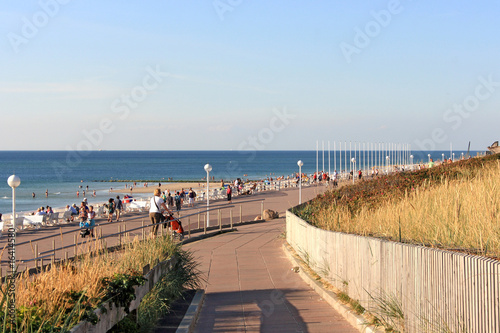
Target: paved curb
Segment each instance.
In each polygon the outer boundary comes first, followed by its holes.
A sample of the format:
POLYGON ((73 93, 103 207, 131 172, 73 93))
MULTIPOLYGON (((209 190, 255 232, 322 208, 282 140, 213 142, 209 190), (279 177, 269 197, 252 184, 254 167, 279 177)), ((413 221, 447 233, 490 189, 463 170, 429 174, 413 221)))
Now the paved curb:
MULTIPOLYGON (((302 269, 299 269, 298 273, 305 282, 329 304, 352 325, 361 332, 366 333, 377 333, 384 332, 384 330, 367 326, 365 318, 355 313, 348 307, 341 302, 336 295, 336 294, 323 288, 323 286, 306 272, 302 269)), ((294 266, 298 266, 302 268, 303 264, 292 255, 291 248, 287 242, 284 242, 282 247, 284 252, 287 256, 294 266)))
POLYGON ((195 326, 197 319, 202 307, 205 297, 205 290, 198 290, 193 298, 191 303, 184 317, 181 322, 176 331, 178 333, 187 333, 192 332, 195 326))

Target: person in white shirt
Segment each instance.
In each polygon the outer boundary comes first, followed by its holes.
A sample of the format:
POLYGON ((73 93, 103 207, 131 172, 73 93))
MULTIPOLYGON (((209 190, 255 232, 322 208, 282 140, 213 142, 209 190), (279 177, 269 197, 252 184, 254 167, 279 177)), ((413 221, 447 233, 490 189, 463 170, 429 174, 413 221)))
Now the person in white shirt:
POLYGON ((172 214, 167 207, 164 201, 161 197, 162 192, 160 188, 154 190, 154 195, 151 200, 150 208, 149 212, 149 216, 153 225, 152 232, 156 237, 160 223, 164 221, 163 212, 168 212, 172 214))
POLYGON ((44 207, 42 207, 38 209, 36 214, 34 214, 39 216, 41 215, 43 215, 41 216, 46 215, 46 213, 44 209, 44 207))

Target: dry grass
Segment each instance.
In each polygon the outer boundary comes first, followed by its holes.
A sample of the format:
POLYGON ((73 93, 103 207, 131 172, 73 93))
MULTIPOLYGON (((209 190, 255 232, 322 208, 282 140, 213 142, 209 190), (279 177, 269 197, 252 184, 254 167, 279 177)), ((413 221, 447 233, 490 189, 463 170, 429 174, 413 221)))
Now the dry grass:
POLYGON ((325 229, 378 237, 435 247, 458 250, 500 258, 500 161, 493 163, 485 164, 483 168, 470 177, 463 177, 459 179, 451 180, 444 178, 437 184, 424 183, 409 194, 393 198, 389 198, 375 208, 363 207, 354 214, 347 207, 330 205, 316 212, 318 221, 322 221, 325 229))
MULTIPOLYGON (((152 268, 159 261, 167 260, 175 251, 176 247, 169 237, 156 237, 141 243, 137 237, 129 243, 123 251, 111 253, 95 244, 92 248, 86 248, 87 252, 93 252, 94 256, 86 255, 81 260, 60 265, 34 276, 30 277, 25 274, 20 275, 17 280, 16 304, 18 308, 35 308, 37 314, 43 322, 50 322, 64 310, 68 312, 74 307, 74 302, 68 297, 68 293, 85 291, 85 295, 93 307, 97 306, 104 294, 101 281, 106 277, 111 277, 115 274, 121 273, 142 272, 143 267, 149 264, 152 268), (95 256, 98 251, 99 255, 95 256)), ((4 291, 6 286, 2 285, 4 291)))

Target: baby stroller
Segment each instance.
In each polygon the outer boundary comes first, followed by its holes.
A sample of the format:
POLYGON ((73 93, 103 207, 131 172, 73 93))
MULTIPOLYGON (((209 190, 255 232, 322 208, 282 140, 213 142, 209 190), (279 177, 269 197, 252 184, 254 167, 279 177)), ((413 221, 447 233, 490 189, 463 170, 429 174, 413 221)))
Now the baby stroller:
POLYGON ((89 225, 88 221, 81 221, 79 225, 81 229, 80 230, 80 235, 83 239, 84 238, 89 235, 90 235, 90 223, 89 225))
POLYGON ((169 227, 172 232, 174 238, 177 234, 178 235, 180 240, 182 241, 184 237, 184 230, 182 226, 182 222, 180 220, 176 220, 171 213, 165 216, 165 217, 168 222, 164 224, 164 228, 169 227))

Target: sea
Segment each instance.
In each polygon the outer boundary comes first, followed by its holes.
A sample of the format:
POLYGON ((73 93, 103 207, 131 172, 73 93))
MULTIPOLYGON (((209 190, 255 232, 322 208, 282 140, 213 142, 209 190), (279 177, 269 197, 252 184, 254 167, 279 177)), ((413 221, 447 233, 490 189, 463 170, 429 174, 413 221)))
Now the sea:
MULTIPOLYGON (((16 212, 34 212, 39 206, 64 207, 68 204, 79 203, 86 196, 90 204, 102 203, 112 196, 110 188, 117 189, 124 188, 135 182, 140 186, 147 181, 151 185, 163 182, 206 181, 205 164, 210 163, 213 169, 209 177, 218 180, 232 181, 236 178, 258 180, 283 176, 292 176, 298 171, 297 160, 303 160, 302 173, 311 174, 318 170, 328 171, 349 169, 351 157, 356 157, 356 169, 371 164, 386 165, 380 162, 387 153, 394 160, 401 161, 402 154, 375 151, 350 151, 345 149, 341 151, 206 151, 51 151, 0 151, 0 213, 9 215, 12 211, 12 189, 7 185, 7 180, 10 175, 14 174, 21 178, 21 184, 16 190, 16 212), (76 196, 76 191, 80 191, 80 197, 76 196), (95 189, 97 196, 91 196, 95 189)), ((433 151, 429 152, 413 151, 413 163, 428 162, 428 153, 436 161, 453 154, 449 151, 433 151)), ((455 157, 458 160, 465 151, 454 151, 455 157)), ((475 156, 478 152, 474 151, 469 154, 475 156)))

